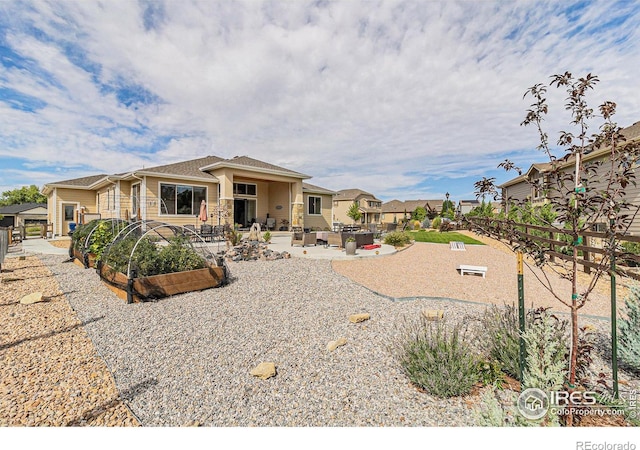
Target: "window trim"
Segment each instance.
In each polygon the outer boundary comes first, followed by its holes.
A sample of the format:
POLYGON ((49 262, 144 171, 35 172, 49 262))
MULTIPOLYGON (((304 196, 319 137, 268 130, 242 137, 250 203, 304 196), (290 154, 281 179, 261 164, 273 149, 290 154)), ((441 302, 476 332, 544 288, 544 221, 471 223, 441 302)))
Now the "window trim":
MULTIPOLYGON (((232 190, 234 198, 236 197, 240 198, 241 197, 246 197, 257 198, 258 194, 257 183, 243 182, 233 182, 233 185, 232 190), (254 186, 255 190, 255 194, 246 194, 248 193, 242 194, 236 192, 236 186, 239 186, 237 185, 254 186)), ((245 191, 247 191, 246 188, 245 191)))
MULTIPOLYGON (((167 213, 163 213, 162 210, 163 201, 161 195, 162 185, 171 185, 176 187, 176 203, 177 201, 177 186, 187 186, 192 188, 196 187, 205 188, 205 199, 207 206, 209 205, 208 196, 208 191, 209 187, 205 185, 193 184, 180 183, 172 182, 158 181, 157 200, 158 198, 158 217, 175 217, 179 218, 188 217, 194 217, 198 215, 200 210, 200 205, 194 205, 193 194, 192 195, 192 214, 167 213)), ((176 210, 177 212, 177 203, 176 205, 176 210)))
POLYGON ((312 216, 322 216, 322 197, 320 196, 312 195, 308 195, 307 200, 307 215, 312 216), (315 213, 310 213, 310 208, 312 204, 311 202, 311 198, 318 199, 319 199, 319 212, 315 213))

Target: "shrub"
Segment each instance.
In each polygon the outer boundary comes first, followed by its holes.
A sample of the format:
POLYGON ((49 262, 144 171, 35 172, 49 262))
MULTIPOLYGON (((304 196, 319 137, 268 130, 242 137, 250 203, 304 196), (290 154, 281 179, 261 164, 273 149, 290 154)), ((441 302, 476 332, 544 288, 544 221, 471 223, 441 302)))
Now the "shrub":
POLYGON ((225 237, 231 246, 234 246, 239 245, 242 239, 242 233, 241 233, 234 229, 230 229, 225 233, 225 237))
POLYGON ((263 238, 265 242, 269 242, 270 241, 272 236, 270 231, 267 231, 263 233, 263 238))
POLYGON ((442 219, 440 216, 436 216, 431 222, 431 227, 434 229, 439 229, 441 225, 442 221, 442 219))
POLYGON ((405 328, 400 332, 396 348, 397 356, 402 368, 412 383, 424 389, 432 395, 443 398, 457 396, 469 393, 472 387, 478 380, 478 376, 476 368, 476 359, 472 354, 469 347, 464 341, 462 328, 458 324, 449 330, 443 322, 428 322, 424 318, 416 324, 405 324, 405 328))
MULTIPOLYGON (((485 351, 491 359, 499 363, 501 370, 510 376, 521 381, 519 368, 520 352, 520 336, 518 310, 514 304, 501 307, 492 305, 486 309, 480 320, 482 329, 487 333, 481 340, 485 351)), ((547 313, 545 309, 528 310, 525 319, 525 330, 530 329, 533 323, 547 313)), ((561 342, 566 334, 567 322, 554 319, 554 339, 561 342)))
POLYGON ((422 226, 422 222, 419 220, 414 220, 413 223, 413 229, 416 230, 420 230, 422 226))
POLYGON ((501 308, 495 305, 491 305, 485 311, 480 320, 482 327, 488 334, 480 341, 484 343, 484 348, 490 358, 498 363, 502 371, 514 378, 520 379, 519 372, 519 354, 520 350, 519 337, 519 321, 517 308, 513 305, 506 305, 501 308))
POLYGON ((411 236, 407 233, 399 231, 395 231, 397 232, 392 232, 385 235, 384 239, 384 243, 390 245, 394 246, 399 247, 407 245, 411 242, 411 236))
POLYGON ((473 413, 476 424, 483 427, 499 427, 509 425, 507 419, 507 415, 492 389, 484 392, 481 396, 479 404, 474 410, 473 413))
POLYGON ((523 385, 527 388, 537 388, 546 392, 560 390, 567 374, 567 346, 564 340, 564 333, 567 325, 567 321, 561 321, 542 308, 535 312, 532 322, 523 333, 523 337, 527 351, 525 368, 523 376, 523 385))
POLYGON ((501 369, 501 365, 496 361, 479 360, 476 365, 479 381, 485 385, 492 385, 497 388, 501 388, 505 380, 505 374, 501 369))
POLYGON ((629 295, 625 300, 624 317, 620 317, 619 332, 620 330, 619 339, 620 344, 619 349, 619 356, 625 366, 636 371, 640 371, 640 288, 633 286, 630 291, 629 295))

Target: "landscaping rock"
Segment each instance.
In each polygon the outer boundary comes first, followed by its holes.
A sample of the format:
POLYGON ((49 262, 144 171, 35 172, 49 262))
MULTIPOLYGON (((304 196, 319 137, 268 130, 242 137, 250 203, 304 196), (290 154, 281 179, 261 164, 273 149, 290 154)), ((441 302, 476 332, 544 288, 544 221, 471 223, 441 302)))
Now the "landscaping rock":
POLYGON ((444 310, 423 310, 422 313, 423 317, 429 321, 435 321, 442 320, 444 315, 444 310))
POLYGON ((327 350, 331 352, 332 352, 337 348, 346 344, 347 342, 346 338, 342 337, 334 341, 330 341, 327 345, 327 350))
POLYGON ((35 292, 30 294, 23 297, 20 301, 21 304, 25 304, 25 305, 37 303, 45 301, 42 292, 35 292))
POLYGON ((370 319, 370 314, 366 313, 362 313, 360 314, 356 314, 349 316, 349 321, 352 323, 359 323, 370 319))
POLYGON ((251 375, 262 379, 267 379, 276 375, 276 368, 274 362, 262 362, 255 368, 250 372, 251 375))

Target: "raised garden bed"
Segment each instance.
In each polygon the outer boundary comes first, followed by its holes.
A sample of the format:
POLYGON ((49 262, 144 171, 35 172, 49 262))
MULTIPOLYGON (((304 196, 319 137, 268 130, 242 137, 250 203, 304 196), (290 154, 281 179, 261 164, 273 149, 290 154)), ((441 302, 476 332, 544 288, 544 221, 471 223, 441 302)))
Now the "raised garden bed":
POLYGON ((177 272, 130 279, 123 273, 115 271, 106 265, 102 265, 99 270, 100 275, 104 283, 120 298, 130 303, 152 300, 193 291, 198 291, 221 286, 226 283, 227 277, 225 268, 216 266, 181 272, 177 272))

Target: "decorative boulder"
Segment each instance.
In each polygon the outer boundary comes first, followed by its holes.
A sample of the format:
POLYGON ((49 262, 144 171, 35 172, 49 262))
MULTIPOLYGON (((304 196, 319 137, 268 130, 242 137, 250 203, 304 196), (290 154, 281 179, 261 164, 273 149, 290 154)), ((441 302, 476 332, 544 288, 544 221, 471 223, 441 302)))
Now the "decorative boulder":
POLYGON ((362 313, 360 314, 356 314, 349 316, 349 321, 352 323, 359 323, 370 319, 370 314, 366 313, 362 313))
POLYGON ((274 362, 262 362, 255 368, 250 372, 251 375, 262 379, 267 379, 276 375, 276 368, 274 362))
POLYGON ((346 344, 347 342, 346 338, 340 338, 334 341, 330 341, 327 345, 327 350, 331 352, 332 352, 337 348, 346 344))
POLYGON ((37 303, 45 301, 42 292, 35 292, 30 294, 23 297, 20 301, 21 304, 25 304, 25 305, 37 303))
POLYGON ((422 314, 425 319, 429 321, 435 321, 442 320, 444 315, 444 310, 424 310, 423 309, 422 314))

